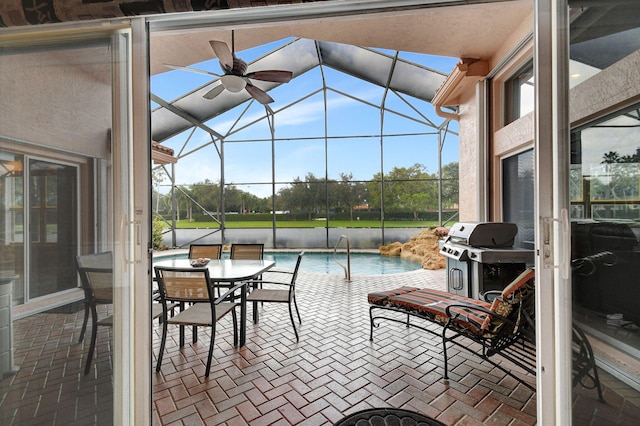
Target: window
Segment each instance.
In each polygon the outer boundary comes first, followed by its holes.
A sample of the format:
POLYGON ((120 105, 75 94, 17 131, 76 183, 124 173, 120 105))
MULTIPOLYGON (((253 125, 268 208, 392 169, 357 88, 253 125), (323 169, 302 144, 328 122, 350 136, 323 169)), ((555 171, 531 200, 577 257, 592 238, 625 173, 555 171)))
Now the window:
POLYGON ((505 84, 505 125, 510 123, 522 117, 532 111, 534 107, 534 88, 533 61, 531 60, 526 65, 516 72, 514 76, 509 79, 505 84))
POLYGON ((518 228, 518 233, 513 247, 524 248, 532 248, 534 239, 534 158, 533 149, 528 150, 504 159, 502 162, 503 188, 503 218, 505 222, 511 222, 517 224, 518 228))

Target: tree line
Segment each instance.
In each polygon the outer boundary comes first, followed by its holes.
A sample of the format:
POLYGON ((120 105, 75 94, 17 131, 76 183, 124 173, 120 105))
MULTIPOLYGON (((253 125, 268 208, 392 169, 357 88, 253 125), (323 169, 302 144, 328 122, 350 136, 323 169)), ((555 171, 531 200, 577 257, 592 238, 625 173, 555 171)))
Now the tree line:
MULTIPOLYGON (((353 174, 340 173, 339 179, 328 179, 309 173, 303 178, 297 177, 287 186, 278 190, 275 196, 275 211, 305 216, 310 220, 316 217, 339 213, 347 214, 351 221, 357 213, 382 210, 410 212, 413 220, 418 220, 421 212, 438 210, 438 174, 429 172, 424 165, 417 163, 409 167, 394 167, 388 174, 375 173, 371 180, 365 181, 353 180, 353 174)), ((205 180, 197 183, 176 188, 176 211, 178 219, 192 219, 207 212, 214 217, 222 210, 220 183, 205 180)), ((271 196, 261 198, 232 184, 225 185, 224 210, 228 213, 270 213, 274 208, 271 196)), ((442 167, 442 201, 444 209, 456 209, 458 204, 458 162, 452 162, 442 167)), ((158 214, 165 214, 171 211, 171 194, 160 194, 155 185, 153 197, 154 205, 158 214)), ((155 176, 154 182, 158 183, 159 177, 155 176)))

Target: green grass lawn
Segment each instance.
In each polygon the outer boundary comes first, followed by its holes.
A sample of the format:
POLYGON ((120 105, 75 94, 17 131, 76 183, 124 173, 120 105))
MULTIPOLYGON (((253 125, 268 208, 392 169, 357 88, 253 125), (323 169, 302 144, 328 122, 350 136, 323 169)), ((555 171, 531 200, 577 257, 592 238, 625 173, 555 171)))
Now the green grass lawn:
MULTIPOLYGON (((329 227, 334 228, 381 228, 380 221, 362 221, 329 221, 329 227)), ((385 221, 385 228, 427 228, 431 226, 437 226, 438 222, 430 221, 385 221)), ((326 221, 322 220, 313 220, 309 221, 278 221, 276 225, 279 228, 314 228, 318 227, 322 228, 326 226, 326 221)), ((226 221, 226 229, 271 228, 273 222, 267 221, 226 221)), ((217 222, 189 222, 186 220, 177 221, 176 229, 216 229, 220 227, 217 222)))

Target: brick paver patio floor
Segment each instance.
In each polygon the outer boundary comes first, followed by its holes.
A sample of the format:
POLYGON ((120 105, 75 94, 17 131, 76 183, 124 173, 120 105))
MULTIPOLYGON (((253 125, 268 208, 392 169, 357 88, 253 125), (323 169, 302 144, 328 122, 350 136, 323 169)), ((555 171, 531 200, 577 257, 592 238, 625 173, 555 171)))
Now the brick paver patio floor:
MULTIPOLYGON (((300 342, 295 341, 286 305, 262 305, 260 324, 248 324, 247 345, 238 349, 233 346, 230 320, 224 320, 218 329, 211 376, 204 378, 209 339, 208 330, 199 330, 199 342, 192 344, 189 330, 186 345, 180 350, 177 343, 177 327, 171 327, 161 373, 152 373, 152 417, 154 425, 330 425, 352 412, 371 407, 398 407, 420 412, 449 425, 531 425, 536 423, 535 393, 469 354, 452 349, 450 380, 442 379, 442 357, 439 339, 424 332, 387 322, 375 331, 373 343, 369 339, 368 292, 406 285, 445 289, 445 271, 439 270, 380 276, 355 276, 350 283, 338 276, 301 271, 296 294, 303 321, 298 327, 300 342)), ((84 377, 83 369, 89 342, 77 343, 83 310, 68 308, 34 315, 15 321, 15 364, 20 366, 19 372, 0 381, 0 417, 5 425, 70 425, 111 424, 112 418, 110 341, 108 328, 100 326, 96 356, 91 373, 84 377)), ((576 387, 574 394, 574 425, 637 424, 640 413, 640 394, 601 371, 607 405, 599 402, 595 391, 576 387)), ((154 326, 154 365, 160 342, 160 325, 154 326)))

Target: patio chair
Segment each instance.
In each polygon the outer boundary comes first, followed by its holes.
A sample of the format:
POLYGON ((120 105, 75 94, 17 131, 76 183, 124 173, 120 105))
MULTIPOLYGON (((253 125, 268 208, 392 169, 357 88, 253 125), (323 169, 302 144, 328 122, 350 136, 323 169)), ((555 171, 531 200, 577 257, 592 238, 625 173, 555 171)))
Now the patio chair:
POLYGON ((270 276, 278 276, 283 275, 290 278, 288 282, 284 281, 270 280, 253 280, 248 283, 253 287, 247 298, 247 302, 253 302, 253 317, 254 323, 259 323, 259 315, 257 307, 257 302, 268 303, 288 303, 290 317, 296 339, 296 341, 300 341, 296 328, 293 313, 293 306, 295 308, 299 322, 301 323, 301 319, 297 305, 295 295, 295 286, 301 261, 304 255, 304 251, 298 255, 295 267, 293 271, 279 270, 272 270, 268 271, 270 276))
POLYGON ((258 243, 237 243, 232 244, 231 248, 230 259, 236 259, 259 260, 263 259, 264 249, 264 244, 258 243))
POLYGON ((204 377, 209 377, 218 320, 231 312, 233 321, 234 345, 238 345, 238 337, 237 316, 235 308, 238 304, 229 301, 235 292, 242 288, 244 284, 235 285, 221 297, 215 298, 213 285, 210 281, 209 273, 206 268, 179 268, 155 267, 159 288, 159 297, 163 308, 162 319, 163 326, 161 343, 157 361, 156 372, 160 372, 166 342, 168 325, 172 324, 180 326, 211 327, 211 336, 207 363, 204 377), (172 317, 168 316, 168 306, 172 303, 180 303, 181 311, 172 317), (185 303, 192 303, 186 307, 185 303))
POLYGON ((112 252, 105 252, 96 254, 77 256, 76 261, 78 271, 81 281, 81 286, 85 295, 85 315, 79 341, 82 342, 88 321, 89 313, 91 313, 92 323, 92 329, 90 345, 85 368, 85 375, 89 373, 96 343, 98 326, 113 326, 113 316, 109 315, 98 320, 97 304, 113 304, 113 287, 112 252))
MULTIPOLYGON (((223 249, 221 244, 190 244, 189 249, 188 257, 190 260, 202 258, 208 258, 213 260, 217 260, 221 259, 223 249)), ((197 342, 197 327, 193 327, 193 343, 197 342)), ((218 288, 218 295, 221 295, 220 288, 218 288)), ((230 286, 225 287, 230 289, 230 286)))
MULTIPOLYGON (((77 256, 76 259, 76 263, 78 270, 82 267, 101 268, 112 268, 113 257, 111 251, 93 254, 77 256)), ((83 342, 90 311, 90 303, 94 303, 101 304, 101 303, 112 304, 112 298, 108 298, 105 302, 95 300, 92 296, 87 294, 87 288, 84 284, 86 283, 82 279, 82 275, 80 275, 81 281, 81 287, 84 291, 85 295, 84 303, 85 307, 85 312, 84 319, 79 338, 79 343, 83 342)))
POLYGON ((222 254, 222 244, 190 244, 188 258, 191 259, 205 258, 214 259, 220 259, 222 254))
MULTIPOLYGON (((264 244, 260 243, 235 243, 231 245, 230 259, 239 260, 262 260, 264 253, 264 244)), ((261 275, 258 279, 262 279, 261 275)))

